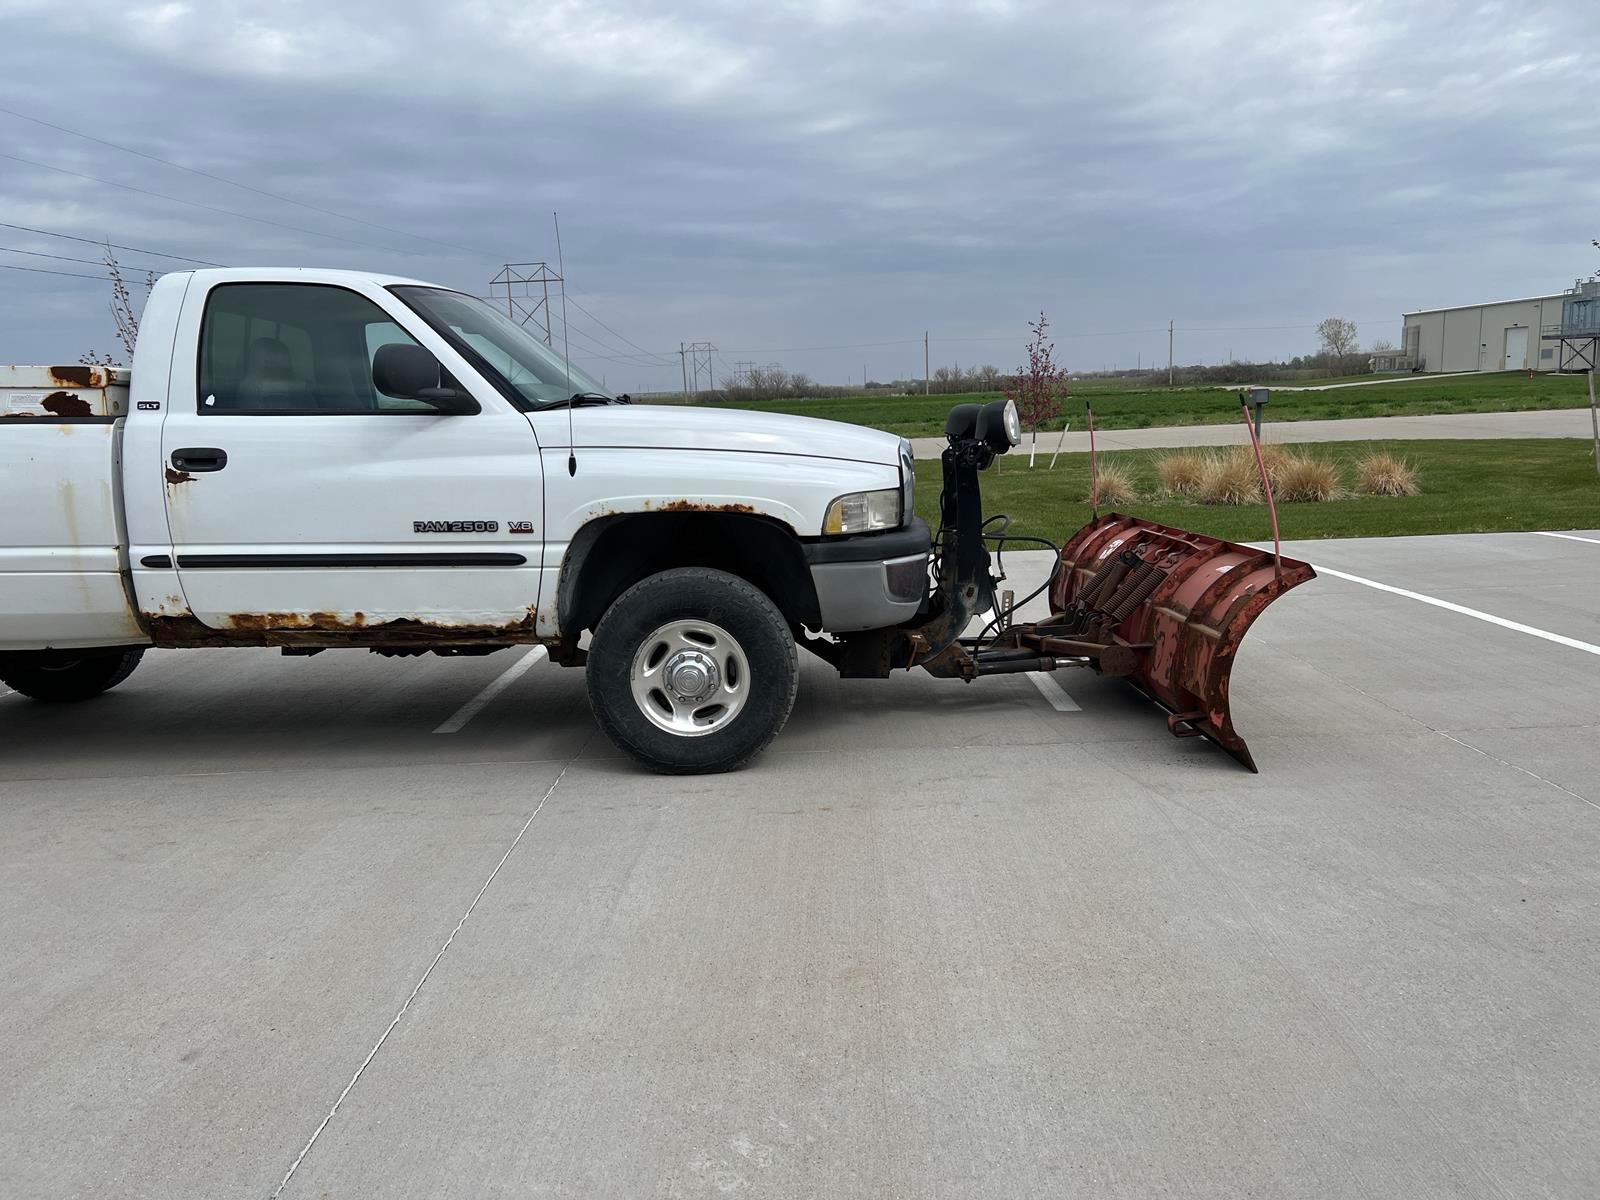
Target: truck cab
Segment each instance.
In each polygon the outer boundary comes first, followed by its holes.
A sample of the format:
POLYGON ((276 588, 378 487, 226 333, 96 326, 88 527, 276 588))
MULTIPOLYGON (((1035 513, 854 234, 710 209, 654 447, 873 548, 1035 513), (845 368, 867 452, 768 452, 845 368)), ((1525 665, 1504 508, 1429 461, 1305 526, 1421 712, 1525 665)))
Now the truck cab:
POLYGON ((0 680, 46 700, 92 696, 126 675, 146 647, 278 646, 293 654, 359 646, 384 654, 479 654, 518 644, 546 644, 556 662, 589 667, 591 696, 606 730, 649 766, 664 770, 726 769, 747 760, 775 735, 793 700, 796 639, 888 629, 914 619, 928 602, 929 528, 915 517, 910 445, 882 431, 792 417, 624 402, 485 301, 419 281, 354 272, 292 269, 220 269, 167 274, 146 305, 131 373, 95 368, 14 368, 0 382, 0 503, 20 517, 0 533, 0 680))

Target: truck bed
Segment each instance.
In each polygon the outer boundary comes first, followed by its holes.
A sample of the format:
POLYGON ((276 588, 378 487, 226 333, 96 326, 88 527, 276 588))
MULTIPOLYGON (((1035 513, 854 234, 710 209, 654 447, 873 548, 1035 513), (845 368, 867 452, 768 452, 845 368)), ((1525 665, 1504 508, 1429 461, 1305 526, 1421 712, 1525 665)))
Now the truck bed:
POLYGON ((125 370, 78 366, 0 366, 0 592, 0 649, 48 647, 57 648, 138 644, 147 640, 137 621, 125 586, 126 538, 118 484, 122 419, 127 407, 128 374, 125 370))

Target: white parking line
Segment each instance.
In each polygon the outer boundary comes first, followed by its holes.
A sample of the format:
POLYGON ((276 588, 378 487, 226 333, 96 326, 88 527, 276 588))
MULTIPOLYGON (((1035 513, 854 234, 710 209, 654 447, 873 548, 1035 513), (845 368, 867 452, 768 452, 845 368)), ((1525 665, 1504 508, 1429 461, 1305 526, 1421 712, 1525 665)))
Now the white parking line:
POLYGON ((1079 712, 1081 708, 1047 672, 1029 672, 1026 676, 1057 712, 1079 712))
POLYGON ((545 656, 546 648, 541 645, 536 645, 492 681, 448 719, 434 730, 434 734, 449 734, 459 731, 493 699, 537 662, 545 656))
POLYGON ((1461 605, 1340 571, 1318 564, 1312 564, 1319 574, 1328 575, 1386 592, 1402 596, 1558 644, 1600 656, 1600 646, 1526 625, 1461 605))
POLYGON ((1600 545, 1600 539, 1590 538, 1564 533, 1541 531, 1532 531, 1539 535, 1600 545))

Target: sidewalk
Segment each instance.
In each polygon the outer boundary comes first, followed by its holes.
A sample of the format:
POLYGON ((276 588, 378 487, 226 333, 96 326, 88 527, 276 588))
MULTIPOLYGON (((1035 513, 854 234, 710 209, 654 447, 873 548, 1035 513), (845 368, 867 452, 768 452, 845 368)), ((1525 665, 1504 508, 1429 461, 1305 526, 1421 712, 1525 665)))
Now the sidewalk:
MULTIPOLYGON (((1263 424, 1263 441, 1282 443, 1414 439, 1588 438, 1592 436, 1590 411, 1586 408, 1514 412, 1457 414, 1279 422, 1268 419, 1263 424)), ((1242 421, 1228 424, 1182 426, 1096 431, 1096 443, 1098 450, 1118 450, 1242 444, 1247 440, 1242 421)), ((943 438, 912 438, 916 459, 937 459, 946 445, 943 438)), ((1061 444, 1062 453, 1088 451, 1088 438, 1076 422, 1061 444)), ((1054 453, 1062 436, 1058 430, 1039 433, 1038 452, 1045 456, 1054 453)), ((1025 432, 1023 443, 1012 454, 1027 454, 1030 438, 1025 432)))

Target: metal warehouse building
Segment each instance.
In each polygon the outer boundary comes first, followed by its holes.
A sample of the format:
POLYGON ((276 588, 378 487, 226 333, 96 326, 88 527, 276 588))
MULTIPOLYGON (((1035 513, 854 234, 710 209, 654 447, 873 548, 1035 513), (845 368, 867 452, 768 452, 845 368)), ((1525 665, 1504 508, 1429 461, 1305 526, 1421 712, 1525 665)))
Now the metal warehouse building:
POLYGON ((1504 370, 1583 371, 1593 369, 1600 332, 1600 282, 1580 282, 1570 291, 1509 301, 1403 313, 1403 345, 1390 367, 1434 372, 1500 371, 1504 370))

